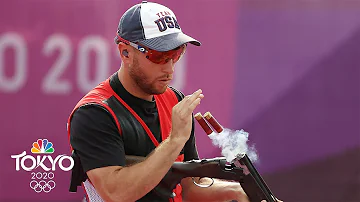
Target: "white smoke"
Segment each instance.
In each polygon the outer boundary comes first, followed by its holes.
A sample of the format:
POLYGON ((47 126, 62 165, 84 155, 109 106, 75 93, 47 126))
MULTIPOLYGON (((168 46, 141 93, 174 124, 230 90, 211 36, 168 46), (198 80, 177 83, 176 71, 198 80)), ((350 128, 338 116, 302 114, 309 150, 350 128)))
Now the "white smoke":
POLYGON ((224 129, 221 133, 217 133, 213 132, 213 133, 209 135, 214 145, 219 147, 221 150, 221 154, 225 157, 228 162, 230 162, 235 159, 238 154, 242 154, 245 153, 249 157, 252 162, 256 162, 258 160, 258 156, 255 148, 254 145, 250 146, 247 144, 249 135, 249 133, 243 130, 244 129, 234 131, 229 129, 224 128, 224 129))

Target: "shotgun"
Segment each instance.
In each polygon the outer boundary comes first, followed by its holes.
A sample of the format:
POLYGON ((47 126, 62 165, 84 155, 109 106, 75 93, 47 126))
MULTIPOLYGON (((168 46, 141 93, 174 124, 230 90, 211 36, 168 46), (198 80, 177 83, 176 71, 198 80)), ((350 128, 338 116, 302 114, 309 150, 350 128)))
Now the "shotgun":
MULTIPOLYGON (((187 177, 214 178, 239 182, 249 198, 251 202, 260 202, 265 199, 268 202, 276 202, 277 200, 252 163, 246 154, 240 154, 230 163, 228 163, 225 157, 221 157, 206 159, 194 160, 183 162, 174 162, 172 166, 159 184, 155 187, 153 191, 160 196, 166 198, 173 198, 175 195, 172 190, 175 189, 176 185, 180 183, 182 179, 187 177)), ((146 157, 126 155, 126 164, 129 165, 144 161, 146 157)))

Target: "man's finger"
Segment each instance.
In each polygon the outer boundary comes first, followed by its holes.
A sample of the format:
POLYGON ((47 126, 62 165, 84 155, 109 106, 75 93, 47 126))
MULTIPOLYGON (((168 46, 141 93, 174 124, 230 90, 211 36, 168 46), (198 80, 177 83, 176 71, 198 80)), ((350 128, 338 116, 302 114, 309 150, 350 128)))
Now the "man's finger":
POLYGON ((201 91, 203 90, 199 89, 196 91, 192 94, 191 94, 189 98, 184 101, 190 105, 193 101, 194 103, 194 100, 198 98, 198 96, 203 92, 201 91))
POLYGON ((189 105, 187 113, 188 112, 189 114, 193 113, 194 109, 199 105, 202 98, 200 97, 197 98, 189 105))

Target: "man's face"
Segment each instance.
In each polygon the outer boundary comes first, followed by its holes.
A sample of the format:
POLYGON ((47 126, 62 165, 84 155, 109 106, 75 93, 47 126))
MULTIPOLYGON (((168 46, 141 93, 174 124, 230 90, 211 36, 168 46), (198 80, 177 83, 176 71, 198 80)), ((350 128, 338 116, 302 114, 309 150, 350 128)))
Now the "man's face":
POLYGON ((134 49, 135 53, 132 64, 129 69, 129 73, 131 77, 140 88, 146 93, 150 95, 155 95, 164 93, 168 85, 171 81, 173 77, 174 69, 174 64, 172 60, 171 60, 165 64, 156 64, 147 59, 144 54, 134 49))

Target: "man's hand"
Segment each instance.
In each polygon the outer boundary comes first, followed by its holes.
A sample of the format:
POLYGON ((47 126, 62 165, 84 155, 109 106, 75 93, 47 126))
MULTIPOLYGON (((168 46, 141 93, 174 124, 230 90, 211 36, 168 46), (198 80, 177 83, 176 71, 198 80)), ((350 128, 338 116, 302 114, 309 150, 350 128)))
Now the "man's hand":
POLYGON ((172 108, 172 129, 171 133, 170 138, 173 138, 182 142, 186 142, 189 138, 191 133, 192 123, 192 114, 195 108, 199 105, 201 100, 204 96, 201 89, 199 89, 192 94, 184 97, 185 98, 172 108))

